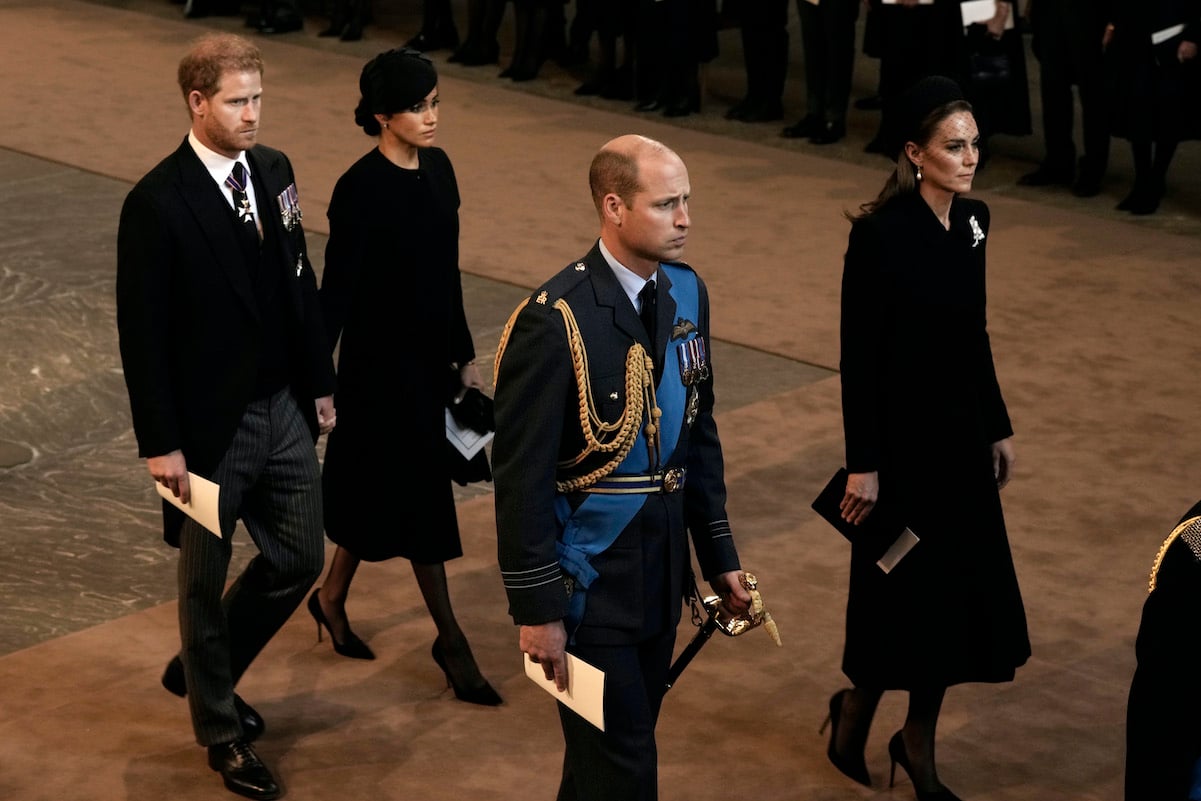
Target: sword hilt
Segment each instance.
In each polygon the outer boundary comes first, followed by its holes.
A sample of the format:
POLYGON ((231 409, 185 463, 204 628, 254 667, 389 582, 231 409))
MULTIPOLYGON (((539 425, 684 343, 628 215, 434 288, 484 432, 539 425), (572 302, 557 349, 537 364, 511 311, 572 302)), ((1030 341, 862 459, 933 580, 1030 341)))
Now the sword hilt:
POLYGON ((714 631, 720 631, 728 636, 738 636, 761 625, 765 626, 778 647, 782 644, 774 621, 764 606, 757 587, 757 580, 754 574, 743 572, 740 577, 740 582, 753 598, 749 611, 736 616, 725 616, 721 607, 721 599, 717 596, 707 596, 700 602, 706 613, 705 620, 701 622, 694 595, 693 602, 693 620, 699 624, 699 630, 669 669, 665 689, 670 689, 683 671, 710 638, 714 631))

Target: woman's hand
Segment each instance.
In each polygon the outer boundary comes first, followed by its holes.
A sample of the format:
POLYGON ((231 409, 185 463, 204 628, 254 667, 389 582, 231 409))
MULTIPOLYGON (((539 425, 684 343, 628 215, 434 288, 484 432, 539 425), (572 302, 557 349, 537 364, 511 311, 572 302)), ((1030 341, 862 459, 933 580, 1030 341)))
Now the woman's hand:
POLYGON ((315 399, 315 404, 319 428, 319 434, 330 434, 336 425, 336 413, 333 395, 315 399))
POLYGON ((997 482, 998 489, 1004 488, 1009 483, 1016 458, 1011 437, 992 443, 992 454, 994 474, 997 482))
POLYGON ((878 471, 874 471, 866 473, 852 473, 848 475, 847 485, 844 497, 840 504, 841 515, 843 519, 855 525, 862 523, 868 516, 872 510, 878 498, 878 471))
POLYGON ((1011 4, 1008 2, 996 2, 996 12, 993 17, 987 21, 986 27, 991 37, 998 40, 1002 38, 1007 23, 1011 13, 1011 4))
POLYGON ((461 400, 465 395, 467 390, 474 388, 483 391, 485 386, 481 373, 474 360, 463 365, 460 369, 460 380, 462 387, 455 400, 461 400))

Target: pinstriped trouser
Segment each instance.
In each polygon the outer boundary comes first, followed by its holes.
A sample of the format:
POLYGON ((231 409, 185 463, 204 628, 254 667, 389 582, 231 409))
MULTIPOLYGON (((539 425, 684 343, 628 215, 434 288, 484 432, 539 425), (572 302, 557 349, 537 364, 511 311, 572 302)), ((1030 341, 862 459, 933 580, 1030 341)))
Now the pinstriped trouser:
POLYGON ((235 685, 255 657, 299 605, 323 568, 324 542, 319 466, 310 431, 289 389, 270 397, 249 404, 228 450, 210 478, 220 486, 219 505, 222 539, 187 518, 181 530, 178 575, 180 631, 189 705, 196 739, 203 747, 243 737, 233 698, 235 685), (225 587, 232 551, 231 542, 237 519, 241 519, 259 551, 226 592, 225 587))

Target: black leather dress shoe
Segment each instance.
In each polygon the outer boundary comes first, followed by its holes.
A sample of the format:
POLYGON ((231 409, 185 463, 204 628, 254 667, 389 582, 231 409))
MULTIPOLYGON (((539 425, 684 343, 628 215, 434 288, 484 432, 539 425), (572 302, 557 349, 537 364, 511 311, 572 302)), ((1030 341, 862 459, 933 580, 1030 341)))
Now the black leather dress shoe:
MULTIPOLYGON (((252 742, 258 739, 265 731, 265 722, 259 713, 243 700, 239 695, 234 694, 234 703, 243 731, 243 735, 246 742, 252 742)), ((163 687, 178 697, 186 697, 187 692, 185 675, 181 661, 178 656, 171 660, 165 670, 161 680, 163 687)))
POLYGON ((250 744, 243 740, 236 740, 231 742, 208 746, 208 762, 211 769, 221 773, 226 788, 235 793, 249 798, 267 801, 279 798, 281 794, 280 788, 273 776, 259 758, 250 744))
POLYGON ((233 16, 239 14, 239 3, 233 2, 214 2, 210 0, 184 0, 184 6, 183 13, 185 18, 193 19, 214 16, 233 16))
POLYGON ((628 101, 635 97, 635 88, 631 69, 624 66, 616 69, 609 80, 600 89, 599 96, 604 99, 628 101))
POLYGON ((454 27, 444 27, 436 30, 426 31, 422 30, 406 42, 405 46, 425 52, 435 51, 441 49, 453 49, 459 46, 459 37, 457 31, 454 27))
POLYGON ((1104 176, 1106 169, 1106 161, 1087 157, 1081 157, 1078 163, 1075 182, 1072 186, 1071 191, 1074 196, 1084 198, 1093 197, 1099 194, 1102 189, 1104 176))
POLYGON ((653 112, 662 110, 666 106, 665 102, 657 98, 654 99, 641 101, 634 106, 634 111, 641 112, 653 112))
POLYGON ((700 104, 699 97, 690 97, 683 96, 672 99, 666 102, 665 107, 662 112, 664 117, 682 117, 700 111, 700 104))
POLYGON ((744 122, 754 123, 761 122, 771 122, 783 119, 783 107, 779 102, 767 101, 758 101, 749 104, 744 107, 737 119, 744 122))
POLYGON ((1094 197, 1100 193, 1102 189, 1102 176, 1081 173, 1071 187, 1071 192, 1075 197, 1086 198, 1094 197))
POLYGON ((499 44, 494 40, 485 44, 474 42, 469 39, 448 57, 449 62, 459 63, 465 66, 479 66, 497 64, 499 57, 499 44))
POLYGON ((1056 185, 1071 185, 1074 178, 1074 169, 1070 167, 1059 167, 1043 164, 1033 171, 1020 176, 1017 181, 1018 185, 1037 187, 1056 185))
POLYGON ((812 136, 820 130, 822 123, 818 118, 807 115, 793 125, 784 128, 781 132, 781 136, 787 138, 807 138, 812 136))
POLYGON ((1137 178, 1132 192, 1117 207, 1138 216, 1153 214, 1158 208, 1165 193, 1165 187, 1162 180, 1151 179, 1141 180, 1137 178))
POLYGON ((746 109, 750 108, 753 103, 753 99, 748 97, 741 100, 726 110, 723 116, 728 120, 741 120, 743 114, 746 109))
POLYGON ((298 14, 287 13, 277 15, 262 22, 257 28, 259 33, 266 35, 284 34, 303 30, 303 20, 298 14))
POLYGON ((599 96, 601 92, 607 85, 608 79, 603 76, 596 76, 584 81, 573 90, 573 94, 579 96, 599 96))
POLYGON ((831 144, 839 141, 845 137, 846 133, 845 125, 841 123, 826 122, 819 130, 809 137, 808 141, 812 144, 819 145, 831 144))

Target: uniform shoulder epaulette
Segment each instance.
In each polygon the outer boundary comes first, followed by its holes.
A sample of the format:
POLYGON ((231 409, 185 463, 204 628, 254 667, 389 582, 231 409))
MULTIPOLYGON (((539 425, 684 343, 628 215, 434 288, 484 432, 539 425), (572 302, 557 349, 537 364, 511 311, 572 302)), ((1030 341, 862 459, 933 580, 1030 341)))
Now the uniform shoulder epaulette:
POLYGON ((548 308, 553 307, 554 303, 565 296, 588 276, 589 269, 585 261, 575 261, 565 267, 549 279, 530 296, 530 303, 548 308))
POLYGON ((502 331, 493 366, 493 382, 497 380, 502 357, 507 346, 510 333, 519 316, 523 314, 538 314, 546 316, 552 313, 561 314, 561 311, 555 311, 556 304, 588 275, 588 267, 584 261, 575 261, 557 273, 519 303, 511 314, 502 331))

